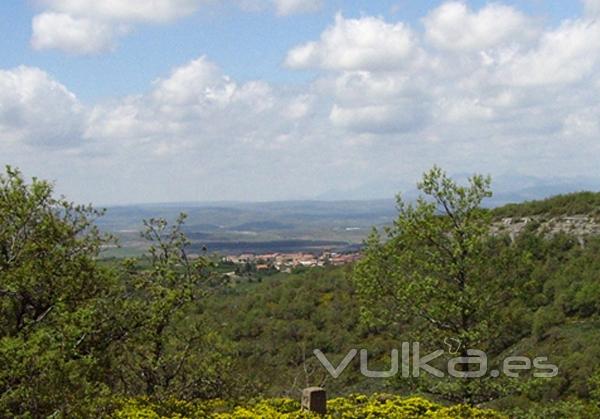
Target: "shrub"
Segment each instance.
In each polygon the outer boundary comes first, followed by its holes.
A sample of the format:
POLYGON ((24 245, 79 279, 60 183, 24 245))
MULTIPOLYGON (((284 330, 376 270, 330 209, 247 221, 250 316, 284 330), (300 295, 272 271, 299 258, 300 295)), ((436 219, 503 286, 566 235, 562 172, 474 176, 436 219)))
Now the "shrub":
MULTIPOLYGON (((231 406, 219 401, 192 403, 176 402, 164 403, 159 405, 150 403, 146 400, 127 401, 115 415, 120 419, 161 419, 165 418, 188 419, 202 418, 229 419, 243 418, 248 419, 293 419, 322 417, 305 411, 301 411, 299 402, 289 399, 261 399, 243 405, 231 406)), ((487 419, 497 419, 507 417, 497 411, 475 408, 464 405, 458 405, 447 407, 429 401, 420 397, 411 397, 407 398, 399 396, 382 394, 376 394, 369 397, 362 395, 354 395, 333 399, 328 402, 328 411, 327 418, 362 419, 379 418, 400 418, 404 419, 419 418, 445 419, 458 418, 487 419)))

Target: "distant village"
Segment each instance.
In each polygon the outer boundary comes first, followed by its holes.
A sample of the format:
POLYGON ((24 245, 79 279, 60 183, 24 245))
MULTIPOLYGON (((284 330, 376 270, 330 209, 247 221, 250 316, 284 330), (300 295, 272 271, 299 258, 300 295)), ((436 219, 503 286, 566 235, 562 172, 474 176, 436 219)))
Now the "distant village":
POLYGON ((245 265, 250 264, 254 266, 257 271, 277 270, 283 272, 291 272, 293 268, 302 267, 339 266, 354 262, 360 258, 361 254, 358 252, 345 253, 329 252, 324 252, 320 254, 306 253, 299 252, 297 253, 284 253, 252 254, 250 253, 233 256, 227 256, 223 258, 224 262, 232 263, 238 265, 245 265))

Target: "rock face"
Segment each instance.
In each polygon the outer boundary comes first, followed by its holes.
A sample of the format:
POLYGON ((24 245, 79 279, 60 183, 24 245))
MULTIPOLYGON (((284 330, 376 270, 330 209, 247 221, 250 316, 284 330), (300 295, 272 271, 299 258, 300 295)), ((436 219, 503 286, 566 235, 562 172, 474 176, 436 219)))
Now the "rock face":
POLYGON ((303 410, 307 410, 314 413, 321 414, 326 414, 326 393, 324 389, 319 387, 310 387, 303 390, 301 404, 303 410))
POLYGON ((572 235, 578 238, 579 242, 584 245, 586 236, 595 235, 600 235, 600 223, 593 217, 586 215, 575 215, 571 216, 546 217, 544 216, 519 217, 508 217, 492 224, 492 235, 508 234, 513 241, 526 228, 532 228, 536 231, 547 236, 552 236, 561 233, 572 235))

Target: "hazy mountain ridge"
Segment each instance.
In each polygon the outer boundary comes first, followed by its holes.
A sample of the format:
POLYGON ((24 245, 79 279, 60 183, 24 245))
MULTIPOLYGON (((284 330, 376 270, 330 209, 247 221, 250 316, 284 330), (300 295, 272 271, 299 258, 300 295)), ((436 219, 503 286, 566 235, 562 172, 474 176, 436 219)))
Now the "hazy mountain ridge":
MULTIPOLYGON (((143 249, 138 233, 142 228, 142 220, 154 217, 163 217, 172 222, 181 211, 189 215, 185 228, 196 249, 205 245, 210 251, 228 253, 259 251, 319 251, 324 248, 342 250, 360 245, 374 226, 378 228, 391 223, 396 218, 396 207, 395 198, 371 200, 254 202, 250 203, 237 202, 164 204, 148 204, 108 208, 107 213, 97 224, 104 230, 115 233, 120 237, 123 248, 143 249)), ((532 185, 525 182, 525 187, 515 192, 509 192, 507 187, 499 187, 500 192, 484 203, 493 209, 496 218, 547 214, 552 215, 585 215, 600 207, 600 193, 588 192, 564 194, 578 188, 580 184, 532 185)), ((412 200, 418 195, 415 190, 403 194, 405 199, 412 200)))

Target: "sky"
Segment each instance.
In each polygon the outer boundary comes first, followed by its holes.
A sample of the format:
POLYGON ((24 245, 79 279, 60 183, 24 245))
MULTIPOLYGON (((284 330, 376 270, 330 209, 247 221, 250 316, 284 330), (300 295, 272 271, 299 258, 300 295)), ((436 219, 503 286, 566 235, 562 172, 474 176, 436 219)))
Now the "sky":
POLYGON ((516 183, 531 178, 558 182, 581 179, 600 183, 600 0, 455 1, 409 0, 347 1, 333 0, 5 0, 0 3, 0 163, 19 167, 25 176, 53 180, 57 191, 75 201, 105 205, 149 202, 252 201, 326 198, 388 197, 413 185, 423 172, 436 163, 451 173, 484 173, 516 183))

